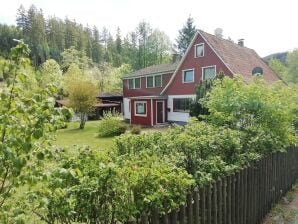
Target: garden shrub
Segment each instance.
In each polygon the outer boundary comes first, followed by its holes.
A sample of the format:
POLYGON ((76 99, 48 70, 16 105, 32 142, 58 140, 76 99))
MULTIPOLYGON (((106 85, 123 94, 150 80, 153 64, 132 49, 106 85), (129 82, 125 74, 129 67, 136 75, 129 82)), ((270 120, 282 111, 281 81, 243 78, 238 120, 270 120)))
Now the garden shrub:
POLYGON ((51 223, 59 223, 86 222, 88 219, 92 223, 114 223, 133 218, 138 220, 143 211, 148 211, 153 208, 157 208, 162 212, 167 212, 172 209, 176 209, 184 202, 187 191, 194 183, 191 176, 183 169, 175 166, 172 161, 170 156, 166 161, 156 156, 143 153, 139 156, 131 157, 130 159, 121 157, 115 158, 112 151, 98 151, 87 149, 81 149, 78 154, 62 153, 59 158, 60 166, 55 169, 48 178, 47 186, 31 195, 36 207, 46 207, 47 210, 43 218, 51 223))
POLYGON ((258 152, 262 154, 283 150, 288 146, 294 142, 296 138, 293 127, 295 116, 295 110, 297 110, 297 91, 288 87, 281 83, 270 85, 266 84, 263 79, 257 78, 252 81, 248 86, 240 76, 233 79, 225 78, 221 81, 216 81, 213 87, 205 99, 204 105, 208 108, 210 114, 207 117, 207 121, 212 124, 219 127, 225 127, 241 131, 243 148, 247 150, 258 152))
POLYGON ((102 137, 106 137, 117 136, 123 134, 127 129, 127 125, 124 123, 122 118, 119 113, 113 112, 106 112, 108 113, 104 113, 104 115, 102 118, 102 119, 99 124, 99 136, 102 137))
POLYGON ((139 135, 141 132, 141 126, 139 125, 134 125, 133 127, 132 125, 131 134, 139 135))

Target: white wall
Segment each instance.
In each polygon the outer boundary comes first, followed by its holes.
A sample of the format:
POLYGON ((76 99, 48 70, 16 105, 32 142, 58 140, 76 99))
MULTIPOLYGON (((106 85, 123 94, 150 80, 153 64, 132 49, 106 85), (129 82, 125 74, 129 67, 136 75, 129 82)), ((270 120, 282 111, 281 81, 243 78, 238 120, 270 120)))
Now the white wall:
POLYGON ((131 115, 129 107, 130 101, 130 99, 128 98, 123 98, 123 106, 124 118, 127 119, 131 119, 131 115))
POLYGON ((187 122, 189 119, 190 118, 189 113, 177 112, 173 112, 173 98, 192 98, 194 101, 196 97, 196 95, 169 95, 168 98, 168 103, 167 108, 170 108, 170 112, 168 112, 168 120, 171 121, 176 121, 187 122))

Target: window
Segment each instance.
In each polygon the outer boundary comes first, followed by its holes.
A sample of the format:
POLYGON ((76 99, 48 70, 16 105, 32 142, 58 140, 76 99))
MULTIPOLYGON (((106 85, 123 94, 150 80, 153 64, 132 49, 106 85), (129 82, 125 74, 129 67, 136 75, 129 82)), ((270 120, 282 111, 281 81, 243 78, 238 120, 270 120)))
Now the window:
POLYGON ((155 87, 161 87, 162 82, 161 84, 162 81, 161 80, 161 75, 156 75, 154 78, 155 81, 154 82, 155 87))
POLYGON ((149 76, 148 78, 147 76, 147 88, 153 88, 154 86, 154 77, 153 76, 149 76))
POLYGON ((203 57, 204 55, 204 43, 200 43, 200 44, 195 45, 195 55, 196 59, 198 57, 203 57))
POLYGON ((141 83, 141 79, 139 78, 135 78, 133 79, 129 79, 128 82, 128 89, 139 89, 141 86, 140 87, 141 83))
POLYGON ((137 89, 139 89, 141 84, 141 79, 139 78, 135 78, 134 80, 135 84, 134 88, 137 89))
POLYGON ((155 75, 151 76, 147 76, 147 83, 146 87, 148 88, 161 87, 162 85, 162 75, 155 75))
POLYGON ((206 67, 202 69, 202 80, 206 80, 214 78, 216 75, 216 67, 214 66, 209 66, 211 67, 206 67))
POLYGON ((173 101, 173 111, 176 112, 189 112, 190 110, 190 106, 192 102, 192 98, 174 98, 173 101))
POLYGON ((129 79, 128 82, 128 89, 134 89, 134 79, 129 79))
POLYGON ((183 83, 189 83, 194 82, 194 70, 192 69, 190 70, 184 70, 183 73, 183 83))
POLYGON ((138 116, 145 116, 147 115, 147 111, 146 108, 147 104, 144 100, 144 102, 140 101, 136 101, 135 104, 135 115, 138 116))

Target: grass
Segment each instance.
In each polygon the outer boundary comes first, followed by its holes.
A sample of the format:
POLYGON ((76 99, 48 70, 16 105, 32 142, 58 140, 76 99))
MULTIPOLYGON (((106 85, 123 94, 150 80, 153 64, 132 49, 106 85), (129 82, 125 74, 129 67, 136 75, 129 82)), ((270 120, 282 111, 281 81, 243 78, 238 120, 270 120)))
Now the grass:
POLYGON ((65 129, 58 130, 56 134, 57 136, 56 141, 53 142, 54 145, 61 147, 71 147, 77 145, 87 145, 93 148, 103 149, 111 147, 113 145, 113 141, 114 137, 98 137, 98 125, 100 121, 87 121, 84 129, 79 129, 79 122, 72 122, 68 123, 68 127, 65 129))

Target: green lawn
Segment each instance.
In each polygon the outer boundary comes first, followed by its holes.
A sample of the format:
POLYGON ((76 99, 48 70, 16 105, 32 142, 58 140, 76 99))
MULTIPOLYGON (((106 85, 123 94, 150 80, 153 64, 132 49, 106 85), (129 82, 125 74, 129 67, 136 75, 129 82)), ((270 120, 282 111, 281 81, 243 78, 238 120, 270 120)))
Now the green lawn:
POLYGON ((79 129, 79 122, 72 122, 68 123, 68 127, 65 129, 58 130, 56 134, 57 138, 53 143, 58 146, 63 147, 70 147, 76 145, 88 145, 93 148, 107 148, 111 146, 112 146, 114 137, 105 137, 107 138, 98 137, 98 125, 100 121, 87 121, 84 129, 79 129))

